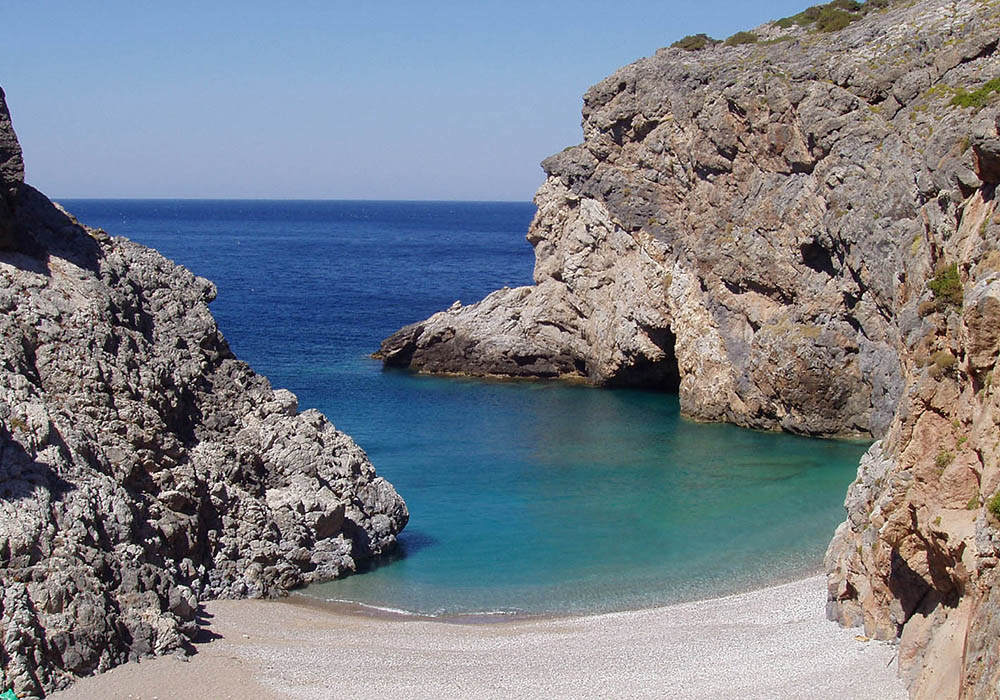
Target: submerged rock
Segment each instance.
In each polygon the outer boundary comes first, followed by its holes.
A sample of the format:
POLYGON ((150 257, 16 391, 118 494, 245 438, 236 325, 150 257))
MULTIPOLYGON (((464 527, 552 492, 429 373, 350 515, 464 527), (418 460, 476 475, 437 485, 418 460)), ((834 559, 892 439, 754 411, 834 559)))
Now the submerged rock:
POLYGON ((1000 96, 993 87, 1000 74, 1000 5, 972 0, 872 4, 862 19, 834 32, 810 32, 791 21, 755 29, 759 42, 729 46, 700 41, 701 50, 663 49, 593 86, 584 97, 582 142, 542 162, 548 177, 534 198, 539 209, 528 234, 536 255, 534 286, 495 292, 480 303, 440 313, 391 335, 378 352, 385 363, 428 372, 579 378, 601 385, 678 386, 682 411, 690 417, 817 435, 859 434, 882 438, 863 459, 846 501, 848 515, 827 552, 831 617, 845 624, 864 624, 868 636, 900 640, 899 666, 915 697, 994 697, 999 679, 997 565, 1000 560, 1000 404, 996 388, 1000 319, 1000 230, 995 193, 1000 177, 1000 96))
POLYGON ((206 305, 215 297, 215 286, 145 247, 84 226, 24 182, 20 151, 0 92, 0 454, 0 660, 3 687, 11 687, 23 698, 66 686, 76 677, 102 671, 131 659, 181 650, 199 631, 199 602, 208 598, 278 596, 293 587, 342 575, 390 548, 408 519, 407 507, 389 483, 378 476, 362 449, 315 410, 299 412, 295 395, 272 387, 231 352, 206 305))

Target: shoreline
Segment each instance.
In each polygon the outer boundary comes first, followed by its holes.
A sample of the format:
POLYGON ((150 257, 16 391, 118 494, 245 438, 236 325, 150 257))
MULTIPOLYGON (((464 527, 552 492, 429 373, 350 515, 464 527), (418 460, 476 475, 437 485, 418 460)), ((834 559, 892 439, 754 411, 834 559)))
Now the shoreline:
POLYGON ((731 597, 745 595, 819 577, 826 577, 821 563, 811 566, 805 566, 765 582, 753 581, 734 591, 635 607, 589 611, 552 611, 504 610, 443 613, 427 613, 344 599, 327 598, 305 593, 309 586, 289 591, 287 597, 272 599, 293 605, 342 615, 385 620, 434 622, 445 624, 498 625, 545 620, 568 620, 626 613, 638 613, 696 603, 704 603, 710 601, 723 601, 731 597))
POLYGON ((907 693, 896 673, 896 645, 864 640, 858 630, 844 629, 824 618, 825 578, 819 575, 743 593, 661 607, 577 616, 514 619, 492 624, 409 617, 393 618, 335 610, 322 601, 260 600, 211 600, 204 607, 208 639, 196 645, 198 653, 185 659, 170 656, 129 663, 49 696, 63 700, 94 697, 143 699, 196 696, 220 698, 537 697, 631 697, 754 698, 777 697, 906 699, 907 693))

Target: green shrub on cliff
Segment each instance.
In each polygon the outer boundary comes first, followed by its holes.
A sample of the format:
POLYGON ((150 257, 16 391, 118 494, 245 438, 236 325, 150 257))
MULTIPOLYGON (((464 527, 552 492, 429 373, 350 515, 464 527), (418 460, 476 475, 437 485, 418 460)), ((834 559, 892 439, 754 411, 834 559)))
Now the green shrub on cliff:
POLYGON ((713 38, 703 33, 686 36, 672 43, 670 48, 680 48, 687 51, 694 51, 701 50, 707 47, 720 43, 719 40, 713 38))
POLYGON ((963 289, 956 262, 946 266, 939 267, 934 277, 928 283, 928 287, 933 294, 936 302, 961 306, 963 298, 963 289))
POLYGON ((815 22, 819 15, 822 6, 812 6, 795 15, 779 19, 774 23, 781 28, 788 28, 797 25, 805 27, 815 22))
POLYGON ((1000 519, 1000 490, 987 501, 987 507, 989 511, 995 518, 1000 519))
POLYGON ((861 7, 861 13, 866 14, 887 8, 890 4, 890 0, 867 0, 861 7))
POLYGON ((825 7, 821 12, 815 23, 816 30, 822 32, 831 32, 840 30, 846 27, 853 22, 860 19, 860 15, 855 14, 833 7, 825 7))
POLYGON ((774 22, 779 28, 787 29, 797 24, 800 26, 805 26, 812 23, 813 20, 806 19, 802 13, 792 16, 779 19, 774 22))
POLYGON ((954 453, 946 451, 940 451, 935 458, 935 466, 940 472, 947 468, 954 460, 954 453))
POLYGON ((752 32, 744 31, 740 31, 726 39, 724 43, 727 46, 735 46, 739 45, 757 43, 758 37, 752 32))
POLYGON ((831 2, 826 4, 826 7, 839 9, 851 12, 857 12, 861 11, 863 7, 863 3, 852 0, 834 0, 831 2))
POLYGON ((973 92, 968 92, 963 89, 959 89, 951 101, 950 105, 961 107, 971 107, 979 109, 985 106, 991 94, 996 93, 1000 93, 1000 78, 994 78, 973 92))
POLYGON ((871 0, 863 4, 853 0, 834 0, 826 4, 812 6, 795 15, 777 20, 773 23, 780 27, 786 29, 796 25, 803 27, 814 25, 814 30, 822 32, 830 32, 842 29, 868 12, 888 6, 890 0, 871 0))

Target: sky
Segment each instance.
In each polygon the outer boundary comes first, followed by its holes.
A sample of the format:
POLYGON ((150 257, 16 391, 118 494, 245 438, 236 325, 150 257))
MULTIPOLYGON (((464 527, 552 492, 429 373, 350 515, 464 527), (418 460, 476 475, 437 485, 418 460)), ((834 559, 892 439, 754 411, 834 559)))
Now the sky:
POLYGON ((799 0, 677 2, 673 0, 450 2, 256 2, 156 2, 105 0, 99 3, 34 1, 4 3, 0 78, 25 155, 28 182, 54 198, 208 198, 529 200, 544 178, 539 161, 581 140, 580 111, 585 90, 616 70, 688 34, 703 32, 720 38, 799 11, 809 3, 799 0))

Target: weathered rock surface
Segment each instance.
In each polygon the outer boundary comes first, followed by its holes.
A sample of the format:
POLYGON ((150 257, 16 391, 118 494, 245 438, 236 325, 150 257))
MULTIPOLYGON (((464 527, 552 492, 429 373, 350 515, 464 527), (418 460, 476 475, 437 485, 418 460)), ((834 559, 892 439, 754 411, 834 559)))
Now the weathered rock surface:
MULTIPOLYGON (((915 698, 997 697, 1000 678, 1000 600, 996 593, 1000 555, 1000 506, 988 507, 1000 490, 1000 398, 994 385, 1000 342, 1000 226, 996 221, 995 189, 1000 179, 986 167, 987 157, 977 157, 973 171, 981 186, 959 199, 955 228, 944 235, 929 228, 926 242, 935 247, 938 261, 953 263, 960 283, 951 295, 941 285, 949 268, 918 277, 909 301, 896 312, 902 339, 900 351, 906 382, 897 414, 886 436, 869 450, 847 495, 848 520, 839 527, 827 553, 831 617, 846 624, 863 625, 867 634, 882 639, 900 638, 900 668, 915 698)), ((997 136, 997 110, 992 108, 970 120, 974 142, 986 144, 997 136)), ((1000 155, 1000 148, 992 147, 984 154, 990 158, 1000 155)))
POLYGON ((771 42, 691 51, 665 48, 594 85, 583 98, 583 142, 543 161, 548 178, 535 197, 538 210, 527 237, 536 249, 535 286, 496 292, 474 306, 455 306, 386 338, 379 352, 385 363, 423 371, 508 376, 577 377, 601 385, 678 386, 682 411, 696 418, 818 435, 859 434, 882 438, 867 454, 846 500, 848 515, 828 550, 831 616, 880 638, 900 638, 900 668, 915 697, 997 697, 998 679, 1000 522, 985 504, 1000 488, 1000 416, 995 377, 1000 338, 1000 232, 994 195, 1000 178, 999 96, 983 88, 1000 74, 1000 4, 995 0, 928 0, 892 4, 833 34, 767 26, 756 31, 771 42), (971 107, 955 97, 979 94, 971 107))
POLYGON ((409 517, 403 500, 375 471, 363 451, 315 410, 299 412, 295 396, 277 389, 233 356, 208 309, 215 287, 149 249, 83 226, 24 182, 21 155, 5 103, 0 99, 0 234, 11 234, 0 242, 0 676, 22 699, 67 685, 74 677, 102 671, 131 659, 183 649, 186 639, 198 632, 198 601, 213 597, 275 596, 297 585, 341 575, 391 547, 409 517))

